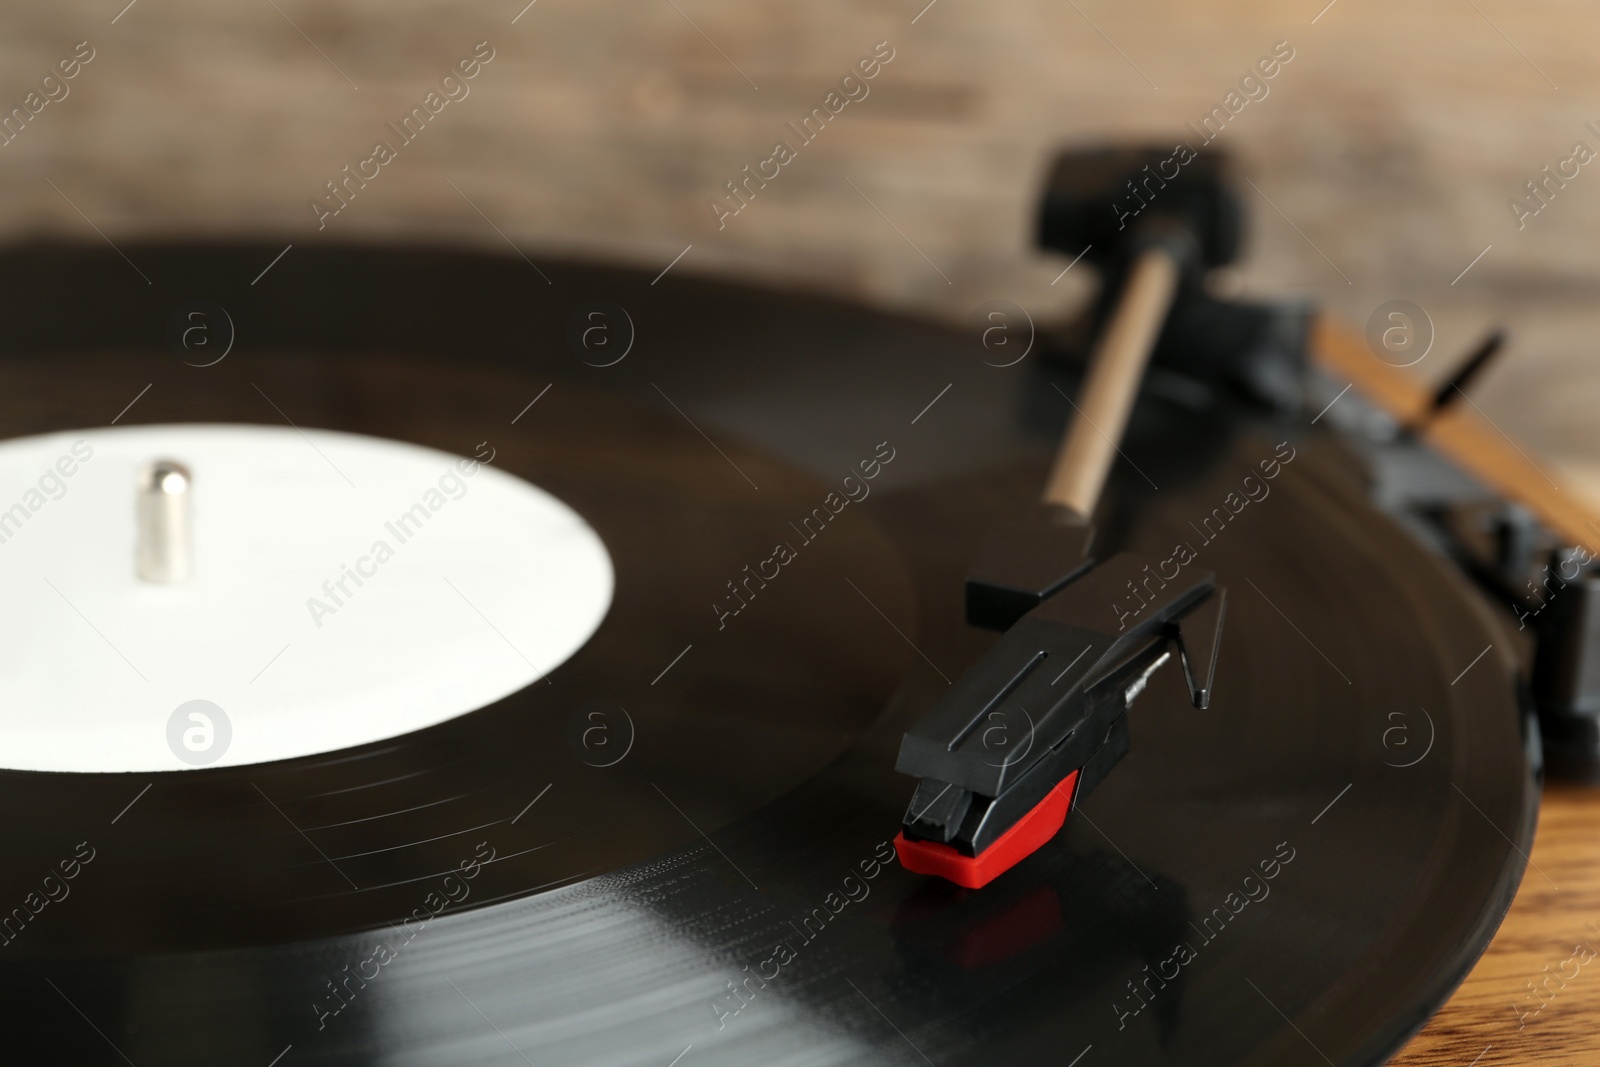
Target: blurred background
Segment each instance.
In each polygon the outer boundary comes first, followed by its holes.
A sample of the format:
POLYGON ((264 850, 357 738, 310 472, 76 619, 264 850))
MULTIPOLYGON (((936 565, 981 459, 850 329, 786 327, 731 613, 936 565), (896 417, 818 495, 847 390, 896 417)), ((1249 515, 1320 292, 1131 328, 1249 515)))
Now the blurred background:
POLYGON ((1588 411, 1600 374, 1588 353, 1600 319, 1593 235, 1600 231, 1600 167, 1581 166, 1520 229, 1507 201, 1583 143, 1600 151, 1600 71, 1592 53, 1600 9, 1569 0, 1522 6, 1503 0, 1279 0, 1050 0, 817 0, 803 5, 702 0, 644 0, 626 5, 554 0, 234 0, 64 0, 0 9, 0 109, 18 108, 83 40, 94 55, 1 151, 0 232, 6 239, 258 235, 304 247, 320 241, 437 242, 540 256, 573 255, 674 269, 828 293, 959 324, 985 299, 1010 298, 1041 319, 1060 318, 1087 297, 1093 277, 1032 249, 1033 211, 1046 161, 1057 146, 1111 140, 1190 140, 1202 119, 1281 41, 1294 56, 1216 139, 1238 158, 1253 226, 1246 260, 1227 282, 1241 292, 1306 293, 1359 327, 1384 300, 1410 298, 1430 311, 1439 339, 1416 373, 1437 374, 1494 322, 1510 326, 1512 345, 1474 394, 1495 423, 1553 459, 1559 483, 1600 499, 1600 433, 1588 411), (389 130, 482 41, 494 56, 408 145, 389 130), (881 41, 894 56, 811 144, 791 131, 881 41), (310 202, 382 139, 398 153, 322 230, 310 202), (784 140, 798 155, 721 229, 710 204, 784 140))

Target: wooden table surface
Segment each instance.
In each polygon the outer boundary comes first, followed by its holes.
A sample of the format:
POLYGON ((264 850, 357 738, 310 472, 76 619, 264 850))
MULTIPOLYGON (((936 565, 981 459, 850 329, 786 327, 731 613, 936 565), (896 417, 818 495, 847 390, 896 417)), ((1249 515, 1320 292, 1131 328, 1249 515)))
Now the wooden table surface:
POLYGON ((1600 1059, 1600 909, 1600 789, 1560 784, 1546 788, 1529 866, 1509 914, 1484 956, 1448 1003, 1392 1063, 1401 1067, 1490 1067, 1498 1064, 1593 1065, 1600 1059))

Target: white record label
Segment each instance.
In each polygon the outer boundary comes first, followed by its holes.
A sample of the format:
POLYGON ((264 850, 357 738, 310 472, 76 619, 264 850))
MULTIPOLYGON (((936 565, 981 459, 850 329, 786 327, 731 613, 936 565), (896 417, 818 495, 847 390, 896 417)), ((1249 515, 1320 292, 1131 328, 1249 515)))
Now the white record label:
POLYGON ((247 764, 311 755, 383 740, 450 720, 534 683, 577 651, 599 626, 612 601, 612 560, 596 532, 560 499, 492 465, 492 447, 480 446, 481 461, 395 441, 329 431, 230 425, 167 425, 95 429, 0 442, 0 727, 0 768, 40 771, 139 772, 247 764), (192 575, 165 586, 139 579, 135 565, 135 493, 139 471, 157 458, 176 460, 191 472, 192 575))

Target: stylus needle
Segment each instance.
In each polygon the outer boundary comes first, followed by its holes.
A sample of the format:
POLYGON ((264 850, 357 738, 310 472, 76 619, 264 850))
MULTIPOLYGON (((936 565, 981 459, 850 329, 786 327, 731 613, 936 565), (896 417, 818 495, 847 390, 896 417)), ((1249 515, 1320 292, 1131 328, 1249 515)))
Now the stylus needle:
POLYGON ((977 889, 1043 845, 1058 831, 1076 798, 1092 790, 1128 749, 1126 712, 1151 674, 1177 650, 1195 707, 1208 705, 1226 598, 1209 571, 1162 580, 1129 555, 1119 555, 1091 569, 1022 617, 903 737, 896 770, 922 779, 909 805, 896 844, 903 866, 977 889))

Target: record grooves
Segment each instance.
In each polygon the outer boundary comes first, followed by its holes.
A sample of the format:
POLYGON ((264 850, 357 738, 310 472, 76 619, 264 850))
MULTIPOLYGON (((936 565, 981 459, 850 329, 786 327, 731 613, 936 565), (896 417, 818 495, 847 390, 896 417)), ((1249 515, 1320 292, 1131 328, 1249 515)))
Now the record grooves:
MULTIPOLYGON (((495 856, 461 905, 610 870, 699 838, 661 793, 690 805, 695 824, 708 833, 815 774, 880 707, 908 650, 853 616, 832 624, 844 598, 804 598, 801 580, 773 581, 755 610, 724 626, 718 656, 690 655, 663 671, 687 643, 708 649, 718 621, 707 608, 738 566, 785 531, 811 565, 853 568, 865 596, 903 617, 909 594, 887 542, 864 524, 843 523, 807 544, 785 524, 825 498, 826 488, 794 469, 734 447, 730 455, 763 486, 759 494, 723 485, 727 463, 680 419, 567 385, 545 398, 534 421, 486 428, 478 412, 527 388, 525 379, 458 369, 443 386, 418 362, 356 357, 330 369, 302 357, 269 368, 238 360, 231 375, 163 382, 132 416, 147 421, 249 422, 270 414, 255 387, 311 425, 404 437, 466 455, 486 439, 497 466, 547 486, 589 518, 619 562, 617 601, 596 637, 548 679, 473 715, 389 743, 270 765, 162 775, 77 776, 10 772, 4 779, 19 809, 61 812, 64 826, 104 824, 146 784, 155 783, 102 843, 69 925, 41 919, 7 948, 15 956, 103 950, 204 949, 359 929, 402 920, 416 908, 419 883, 444 877, 488 838, 495 856), (637 750, 614 767, 595 768, 576 758, 568 733, 574 713, 591 702, 611 708, 619 746, 631 721, 637 750), (101 923, 88 914, 100 894, 95 882, 116 886, 101 923), (547 785, 551 796, 513 824, 512 820, 547 785), (818 659, 831 664, 826 674, 806 669, 818 659), (760 683, 784 679, 776 694, 760 683)), ((13 834, 18 884, 2 887, 21 900, 23 873, 52 866, 57 825, 40 824, 36 841, 13 834)), ((100 400, 80 383, 111 378, 107 362, 57 359, 62 404, 100 400)), ((118 361, 116 374, 149 379, 170 367, 150 357, 118 361)), ((283 640, 316 638, 310 622, 283 640)), ((48 383, 30 394, 53 405, 48 383)), ((485 642, 503 640, 481 621, 485 642)))
POLYGON ((266 1063, 287 1048, 283 1063, 628 1064, 706 1063, 1067 1062, 1087 1046, 1118 1063, 1301 1063, 1315 1049, 1338 1065, 1380 1062, 1426 1019, 1482 951, 1518 885, 1536 806, 1536 745, 1516 704, 1512 665, 1493 652, 1457 674, 1501 634, 1463 582, 1367 505, 1350 458, 1330 434, 1144 396, 1125 449, 1143 474, 1119 472, 1101 535, 1159 566, 1182 543, 1234 591, 1212 707, 1194 711, 1173 666, 1158 669, 1130 717, 1133 751, 1058 837, 991 886, 974 894, 904 872, 885 853, 913 784, 889 771, 901 733, 995 638, 960 625, 961 577, 990 519, 1032 499, 1069 406, 1071 372, 1036 360, 997 370, 965 334, 817 300, 573 264, 548 266, 555 286, 528 289, 520 262, 450 253, 313 250, 271 293, 211 280, 249 276, 260 246, 137 250, 176 303, 199 293, 231 310, 239 343, 226 361, 202 371, 157 352, 162 325, 95 249, 0 255, 0 275, 67 324, 58 333, 11 339, 0 409, 9 436, 105 423, 148 382, 128 421, 281 423, 262 391, 302 426, 391 436, 466 456, 487 439, 500 466, 559 495, 600 532, 618 569, 615 605, 591 642, 549 678, 493 706, 389 743, 262 766, 138 775, 0 774, 10 813, 0 893, 19 904, 86 840, 70 893, 27 920, 0 954, 15 1046, 33 1062, 266 1063), (596 299, 625 308, 638 334, 628 358, 606 368, 585 365, 566 344, 571 312, 596 299), (570 743, 571 716, 592 700, 625 708, 637 734, 624 759, 598 767, 570 743), (1237 508, 1224 503, 1271 459, 1270 493, 1237 508), (1394 745, 1395 711, 1425 754, 1394 745))

